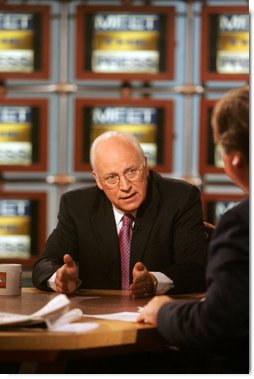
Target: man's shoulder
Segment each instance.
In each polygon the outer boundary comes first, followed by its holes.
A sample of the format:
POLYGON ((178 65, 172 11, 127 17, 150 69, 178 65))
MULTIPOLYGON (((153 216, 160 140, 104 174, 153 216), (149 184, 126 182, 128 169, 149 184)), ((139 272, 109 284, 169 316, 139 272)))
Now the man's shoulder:
POLYGON ((239 239, 239 236, 249 233, 249 200, 246 200, 239 203, 228 210, 223 214, 221 216, 215 230, 215 236, 219 238, 221 235, 223 239, 226 234, 228 240, 233 240, 232 234, 236 239, 239 239))
POLYGON ((96 186, 86 186, 79 188, 70 190, 64 193, 61 198, 61 207, 66 207, 74 212, 78 214, 85 209, 87 214, 88 214, 96 209, 98 209, 102 206, 108 205, 108 201, 103 191, 102 191, 96 186))
POLYGON ((242 212, 244 212, 246 215, 246 211, 249 215, 249 198, 246 199, 237 204, 236 207, 237 211, 242 212))
POLYGON ((191 202, 195 202, 199 199, 201 195, 200 191, 197 187, 190 183, 180 179, 162 176, 163 175, 151 172, 150 175, 150 183, 148 191, 153 202, 157 200, 166 203, 170 204, 170 206, 174 206, 175 208, 180 207, 184 204, 187 204, 191 202))
POLYGON ((86 199, 88 200, 94 198, 96 198, 101 192, 97 186, 96 185, 92 185, 90 186, 85 186, 78 188, 70 190, 66 192, 62 195, 62 198, 70 200, 74 199, 77 201, 86 199))
POLYGON ((197 187, 193 185, 193 184, 182 179, 164 176, 155 172, 151 171, 150 174, 152 181, 155 185, 160 187, 163 188, 175 190, 188 190, 192 188, 197 188, 197 187))
POLYGON ((236 218, 239 220, 244 219, 248 220, 249 218, 249 198, 240 202, 236 205, 231 208, 226 212, 225 213, 222 218, 226 219, 231 218, 236 218))

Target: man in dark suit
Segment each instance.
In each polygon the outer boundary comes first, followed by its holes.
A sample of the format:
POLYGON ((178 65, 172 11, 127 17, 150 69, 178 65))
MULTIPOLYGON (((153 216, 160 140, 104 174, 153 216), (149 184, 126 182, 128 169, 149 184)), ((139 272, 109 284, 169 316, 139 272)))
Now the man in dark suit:
POLYGON ((133 215, 132 236, 129 269, 130 293, 135 296, 141 296, 157 293, 165 293, 169 290, 173 293, 184 293, 204 290, 207 241, 204 225, 199 191, 195 186, 183 181, 164 178, 155 172, 149 171, 146 158, 137 140, 130 134, 119 132, 108 132, 99 136, 92 145, 90 159, 97 186, 67 192, 61 198, 58 224, 48 239, 43 256, 35 265, 33 271, 33 282, 36 287, 45 290, 53 289, 58 292, 72 294, 81 284, 81 288, 114 289, 121 289, 121 266, 118 234, 121 228, 123 214, 127 213, 133 215))
MULTIPOLYGON (((159 331, 169 344, 180 348, 178 357, 184 373, 208 373, 249 373, 249 200, 247 199, 222 215, 217 226, 209 248, 206 278, 207 282, 207 291, 204 299, 199 302, 177 302, 166 296, 156 296, 147 304, 138 319, 139 322, 147 322, 157 325, 159 331), (185 367, 187 360, 191 363, 190 368, 185 367)), ((231 179, 247 193, 249 189, 249 89, 245 87, 236 90, 232 90, 217 103, 214 110, 212 120, 215 142, 221 145, 225 171, 231 179)))

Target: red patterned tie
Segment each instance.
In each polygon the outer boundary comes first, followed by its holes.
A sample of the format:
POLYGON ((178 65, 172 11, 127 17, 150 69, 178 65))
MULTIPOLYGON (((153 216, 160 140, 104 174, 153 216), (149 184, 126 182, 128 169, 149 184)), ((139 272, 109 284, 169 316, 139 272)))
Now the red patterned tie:
POLYGON ((129 281, 129 276, 130 256, 130 252, 132 233, 132 225, 134 218, 132 215, 128 214, 124 214, 123 218, 122 219, 123 224, 119 234, 120 251, 121 255, 121 275, 122 289, 128 289, 130 284, 129 281))

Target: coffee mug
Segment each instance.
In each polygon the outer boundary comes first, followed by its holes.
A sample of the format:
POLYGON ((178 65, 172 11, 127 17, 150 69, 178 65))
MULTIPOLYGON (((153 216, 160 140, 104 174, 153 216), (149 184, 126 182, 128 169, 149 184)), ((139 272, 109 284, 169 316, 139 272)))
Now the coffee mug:
POLYGON ((4 264, 0 264, 0 295, 6 295, 17 296, 21 294, 22 271, 22 265, 20 264, 8 264, 2 263, 4 264))

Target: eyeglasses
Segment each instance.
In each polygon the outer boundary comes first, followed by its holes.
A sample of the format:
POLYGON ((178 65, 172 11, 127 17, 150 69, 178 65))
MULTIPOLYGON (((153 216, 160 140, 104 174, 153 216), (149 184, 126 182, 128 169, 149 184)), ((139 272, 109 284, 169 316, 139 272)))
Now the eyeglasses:
POLYGON ((121 175, 117 174, 112 174, 108 176, 105 178, 100 178, 101 181, 109 188, 114 188, 118 186, 119 186, 120 180, 120 179, 122 176, 126 179, 131 182, 139 181, 141 179, 142 175, 143 165, 142 165, 138 168, 132 168, 128 169, 125 173, 121 175))

